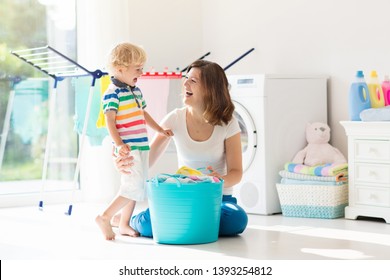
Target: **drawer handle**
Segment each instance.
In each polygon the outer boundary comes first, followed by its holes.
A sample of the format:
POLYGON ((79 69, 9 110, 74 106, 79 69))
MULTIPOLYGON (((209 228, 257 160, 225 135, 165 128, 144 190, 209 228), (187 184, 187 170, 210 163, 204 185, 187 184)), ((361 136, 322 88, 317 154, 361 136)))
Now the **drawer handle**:
POLYGON ((376 154, 376 149, 372 147, 370 147, 368 151, 369 154, 376 154))
POLYGON ((376 200, 376 195, 371 193, 369 196, 369 200, 376 200))
POLYGON ((376 172, 372 170, 369 170, 368 175, 370 177, 377 177, 376 172))

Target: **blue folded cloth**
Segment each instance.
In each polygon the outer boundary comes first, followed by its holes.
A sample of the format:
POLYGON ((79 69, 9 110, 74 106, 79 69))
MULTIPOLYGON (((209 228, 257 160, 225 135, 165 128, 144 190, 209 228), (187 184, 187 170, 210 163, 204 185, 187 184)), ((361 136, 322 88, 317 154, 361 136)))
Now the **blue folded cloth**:
POLYGON ((390 121, 390 105, 389 105, 385 107, 376 108, 372 108, 364 110, 360 113, 360 117, 362 121, 370 122, 371 121, 390 121))

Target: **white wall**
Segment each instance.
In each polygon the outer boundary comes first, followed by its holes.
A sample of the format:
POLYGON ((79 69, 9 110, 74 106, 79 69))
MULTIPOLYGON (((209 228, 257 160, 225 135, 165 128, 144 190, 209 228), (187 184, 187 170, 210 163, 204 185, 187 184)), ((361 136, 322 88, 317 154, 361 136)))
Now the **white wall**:
POLYGON ((263 73, 324 74, 330 76, 328 95, 329 123, 332 129, 332 144, 338 148, 347 156, 347 141, 344 130, 339 123, 340 120, 348 120, 348 95, 349 87, 357 69, 363 69, 367 77, 371 70, 376 69, 381 78, 390 71, 390 2, 385 0, 275 0, 271 1, 267 0, 203 0, 203 48, 212 52, 212 59, 225 65, 245 51, 253 47, 257 49, 226 72, 228 74, 263 73))
POLYGON ((183 67, 210 50, 211 54, 208 58, 225 66, 254 46, 255 51, 229 69, 226 74, 265 73, 292 74, 324 74, 330 76, 328 93, 329 123, 332 129, 332 144, 347 155, 347 143, 345 133, 338 121, 348 119, 348 96, 349 86, 357 69, 362 69, 367 77, 371 70, 376 69, 381 78, 390 71, 390 34, 390 2, 386 0, 305 0, 201 0, 168 0, 164 1, 146 0, 141 1, 129 0, 102 1, 78 0, 78 6, 86 5, 85 11, 78 21, 87 20, 88 28, 79 28, 79 56, 82 61, 88 56, 88 64, 95 64, 97 69, 105 63, 101 58, 114 43, 126 40, 142 44, 148 52, 149 59, 145 68, 154 67, 157 71, 167 67, 171 70, 183 67))
POLYGON ((79 61, 92 68, 100 68, 105 64, 104 56, 112 45, 121 41, 129 41, 143 45, 149 56, 145 71, 152 67, 161 72, 166 65, 172 71, 177 67, 182 68, 208 51, 212 54, 207 58, 225 66, 254 46, 256 50, 228 70, 227 74, 265 73, 288 74, 319 74, 329 76, 328 102, 329 124, 332 129, 332 144, 347 155, 347 142, 344 130, 338 121, 348 119, 348 96, 349 86, 357 70, 364 70, 367 77, 371 70, 376 69, 381 78, 390 71, 390 2, 386 0, 303 0, 186 0, 167 0, 163 1, 147 0, 140 1, 128 0, 103 1, 79 0, 78 5, 82 11, 78 18, 79 61))
MULTIPOLYGON (((145 66, 147 72, 152 66, 157 71, 163 71, 166 66, 171 71, 181 70, 194 60, 203 55, 202 51, 201 6, 198 0, 166 0, 162 1, 146 0, 139 1, 127 0, 115 0, 111 1, 99 0, 77 0, 78 20, 78 62, 89 70, 104 69, 106 62, 106 56, 111 48, 117 43, 126 41, 141 45, 145 48, 148 55, 148 60, 145 66)), ((101 202, 111 200, 117 191, 119 183, 119 174, 114 168, 111 156, 111 146, 107 138, 103 146, 91 146, 87 140, 80 171, 80 177, 84 200, 90 202, 101 202)), ((174 172, 177 168, 176 154, 172 151, 164 154, 154 168, 150 171, 150 176, 162 172, 174 172)), ((158 97, 148 101, 149 106, 152 101, 159 102, 158 97)), ((177 91, 177 86, 171 89, 177 91)))
POLYGON ((78 0, 78 56, 79 62, 90 67, 90 69, 100 69, 105 66, 105 59, 111 47, 120 42, 127 41, 143 46, 148 54, 148 60, 145 66, 147 72, 152 66, 157 71, 163 71, 164 67, 168 67, 170 71, 175 71, 177 67, 181 69, 202 55, 201 12, 201 6, 198 0, 166 0, 162 1, 150 0, 135 1, 131 0, 115 0, 111 1, 101 0, 78 0))

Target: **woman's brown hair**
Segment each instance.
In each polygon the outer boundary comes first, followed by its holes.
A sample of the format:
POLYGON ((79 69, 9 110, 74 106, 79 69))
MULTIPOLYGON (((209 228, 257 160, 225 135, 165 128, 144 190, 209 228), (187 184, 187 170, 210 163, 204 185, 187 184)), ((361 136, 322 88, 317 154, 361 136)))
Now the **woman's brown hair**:
POLYGON ((192 68, 196 68, 200 70, 200 78, 202 89, 205 93, 205 98, 204 102, 205 108, 204 117, 211 125, 218 125, 227 124, 232 119, 234 110, 234 105, 230 97, 228 80, 223 69, 216 63, 204 60, 198 60, 189 65, 188 72, 192 68))

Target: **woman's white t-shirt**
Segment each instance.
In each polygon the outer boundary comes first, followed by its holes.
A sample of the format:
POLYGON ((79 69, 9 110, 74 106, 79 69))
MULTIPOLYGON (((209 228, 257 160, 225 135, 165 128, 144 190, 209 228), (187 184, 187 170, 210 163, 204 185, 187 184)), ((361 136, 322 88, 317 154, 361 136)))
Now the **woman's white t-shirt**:
MULTIPOLYGON (((186 122, 186 107, 182 108, 171 111, 162 121, 160 126, 171 129, 175 133, 173 137, 177 151, 179 168, 185 166, 197 169, 198 168, 204 168, 211 165, 215 171, 222 175, 226 175, 226 165, 225 140, 241 131, 237 119, 233 117, 231 121, 226 125, 224 124, 215 126, 212 135, 206 141, 196 141, 192 139, 188 133, 186 122)), ((223 194, 227 195, 232 193, 232 188, 224 188, 223 194)))

